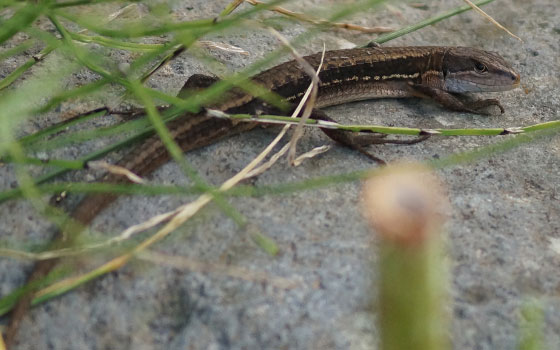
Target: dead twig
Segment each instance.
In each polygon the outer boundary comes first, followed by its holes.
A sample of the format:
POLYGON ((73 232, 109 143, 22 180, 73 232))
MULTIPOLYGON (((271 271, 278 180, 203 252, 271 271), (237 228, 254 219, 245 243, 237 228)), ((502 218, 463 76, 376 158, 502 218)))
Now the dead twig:
MULTIPOLYGON (((318 25, 325 25, 343 29, 358 31, 366 33, 385 33, 394 31, 394 29, 392 28, 380 26, 373 27, 369 27, 346 23, 336 22, 331 22, 327 20, 323 19, 314 18, 305 14, 291 11, 281 7, 273 6, 270 10, 299 20, 318 25)), ((265 3, 261 1, 257 0, 246 0, 244 1, 254 6, 260 5, 264 5, 265 3)))
POLYGON ((93 169, 99 169, 104 170, 112 174, 123 176, 127 177, 131 182, 140 184, 144 184, 145 182, 141 177, 132 172, 126 168, 108 163, 104 161, 89 161, 87 164, 88 168, 93 169))
POLYGON ((475 11, 479 13, 486 18, 492 23, 509 34, 511 36, 522 42, 524 41, 519 37, 514 34, 505 27, 498 22, 485 12, 476 5, 469 0, 464 0, 468 5, 472 7, 475 11))
POLYGON ((240 267, 209 262, 204 262, 180 256, 172 256, 151 251, 145 251, 138 255, 139 259, 165 266, 169 266, 181 270, 187 270, 202 273, 220 274, 234 278, 257 283, 264 283, 280 289, 293 289, 300 285, 301 281, 281 277, 271 276, 265 272, 246 269, 240 267))

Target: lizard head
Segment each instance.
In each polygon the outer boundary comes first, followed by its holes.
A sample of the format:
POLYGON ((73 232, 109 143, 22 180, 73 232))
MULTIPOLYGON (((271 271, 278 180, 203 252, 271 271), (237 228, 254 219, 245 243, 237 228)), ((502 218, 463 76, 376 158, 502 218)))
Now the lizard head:
POLYGON ((447 91, 457 93, 499 91, 503 91, 512 89, 518 86, 520 81, 520 76, 501 56, 496 53, 467 47, 453 47, 446 51, 443 60, 444 88, 447 91))

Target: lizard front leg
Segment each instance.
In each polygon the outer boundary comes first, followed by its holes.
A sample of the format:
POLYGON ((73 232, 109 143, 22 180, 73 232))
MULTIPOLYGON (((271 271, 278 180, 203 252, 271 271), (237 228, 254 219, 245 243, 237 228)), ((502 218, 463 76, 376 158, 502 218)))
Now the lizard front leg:
POLYGON ((454 111, 467 112, 476 114, 491 115, 486 109, 494 105, 500 109, 502 115, 505 111, 503 107, 498 100, 494 99, 468 100, 463 101, 458 96, 443 90, 420 84, 412 84, 411 87, 413 95, 425 98, 430 98, 446 108, 454 111))

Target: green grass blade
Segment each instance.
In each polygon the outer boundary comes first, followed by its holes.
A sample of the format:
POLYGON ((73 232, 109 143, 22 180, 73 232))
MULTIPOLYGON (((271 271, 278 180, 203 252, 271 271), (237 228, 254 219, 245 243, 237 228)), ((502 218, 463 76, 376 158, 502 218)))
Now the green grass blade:
POLYGON ((4 21, 0 27, 0 44, 11 38, 14 35, 35 21, 38 16, 42 14, 45 8, 44 2, 40 2, 36 4, 30 4, 25 6, 21 8, 11 17, 6 21, 4 21))
MULTIPOLYGON (((378 37, 373 41, 379 44, 382 44, 399 37, 404 35, 418 30, 425 27, 457 15, 472 9, 469 5, 464 5, 441 14, 416 23, 393 32, 388 33, 378 37)), ((494 1, 495 0, 482 0, 478 1, 473 1, 474 4, 480 7, 494 1)))

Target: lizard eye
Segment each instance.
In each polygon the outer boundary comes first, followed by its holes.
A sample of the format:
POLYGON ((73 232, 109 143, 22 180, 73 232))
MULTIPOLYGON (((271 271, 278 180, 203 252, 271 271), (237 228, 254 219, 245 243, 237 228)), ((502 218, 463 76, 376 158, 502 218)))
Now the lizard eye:
POLYGON ((479 73, 484 73, 488 71, 488 69, 485 65, 480 62, 476 61, 474 64, 474 66, 475 70, 479 73))

